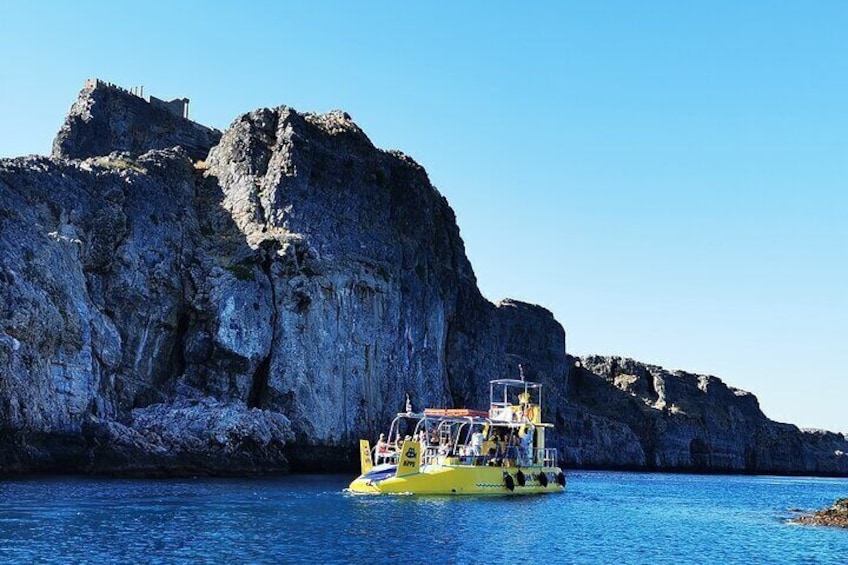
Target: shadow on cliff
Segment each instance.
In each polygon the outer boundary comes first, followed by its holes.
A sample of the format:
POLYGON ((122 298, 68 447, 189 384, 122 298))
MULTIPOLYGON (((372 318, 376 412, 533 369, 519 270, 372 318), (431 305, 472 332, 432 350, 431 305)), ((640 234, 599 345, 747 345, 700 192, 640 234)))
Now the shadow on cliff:
POLYGON ((841 475, 845 473, 845 438, 839 434, 798 430, 796 426, 771 421, 762 412, 754 395, 728 386, 715 377, 672 371, 622 358, 591 356, 573 360, 568 394, 576 409, 572 423, 566 418, 557 423, 573 438, 584 438, 574 462, 582 467, 611 468, 635 468, 658 471, 720 473, 759 473, 841 475), (632 445, 638 445, 642 454, 633 451, 632 445), (600 423, 592 418, 604 418, 600 423))

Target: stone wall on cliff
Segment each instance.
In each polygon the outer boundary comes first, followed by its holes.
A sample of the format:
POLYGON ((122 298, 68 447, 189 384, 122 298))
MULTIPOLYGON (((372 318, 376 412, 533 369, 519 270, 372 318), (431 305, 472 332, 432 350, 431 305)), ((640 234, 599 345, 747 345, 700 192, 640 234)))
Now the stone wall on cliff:
POLYGON ((154 149, 164 149, 180 146, 194 160, 204 160, 211 147, 218 143, 221 135, 220 131, 199 124, 172 112, 160 105, 151 104, 143 98, 116 86, 97 80, 91 80, 86 83, 77 100, 72 106, 53 144, 53 158, 80 159, 97 156, 105 156, 115 151, 128 152, 136 156, 154 149))

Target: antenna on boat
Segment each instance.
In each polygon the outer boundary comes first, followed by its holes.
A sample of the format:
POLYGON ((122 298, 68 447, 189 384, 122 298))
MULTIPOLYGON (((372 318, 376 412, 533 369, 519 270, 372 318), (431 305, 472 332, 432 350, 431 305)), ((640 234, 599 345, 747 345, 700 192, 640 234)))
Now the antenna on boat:
POLYGON ((525 376, 524 371, 523 364, 519 364, 518 366, 519 370, 520 379, 522 382, 525 381, 525 376))
POLYGON ((412 406, 411 399, 409 393, 406 393, 406 400, 405 405, 406 413, 408 414, 412 413, 412 406))

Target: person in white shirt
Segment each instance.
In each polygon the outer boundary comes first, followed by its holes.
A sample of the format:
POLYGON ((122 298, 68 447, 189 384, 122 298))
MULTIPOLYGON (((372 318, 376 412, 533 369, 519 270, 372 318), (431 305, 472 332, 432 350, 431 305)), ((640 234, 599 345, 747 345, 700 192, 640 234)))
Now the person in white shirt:
POLYGON ((521 445, 523 454, 524 464, 528 465, 532 464, 533 458, 533 429, 531 426, 527 426, 524 434, 521 438, 521 445))
POLYGON ((471 443, 472 453, 474 456, 478 456, 482 455, 482 448, 484 440, 483 434, 481 430, 478 430, 472 434, 471 439, 471 443))
POLYGON ((379 464, 383 462, 388 458, 389 452, 389 447, 385 439, 385 434, 381 433, 378 440, 376 444, 376 463, 379 464))

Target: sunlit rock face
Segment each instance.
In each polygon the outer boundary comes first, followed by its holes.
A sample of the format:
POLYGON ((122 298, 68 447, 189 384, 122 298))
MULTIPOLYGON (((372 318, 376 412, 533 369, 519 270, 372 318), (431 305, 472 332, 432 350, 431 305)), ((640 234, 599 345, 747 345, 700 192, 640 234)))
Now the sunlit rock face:
MULTIPOLYGON (((356 438, 376 435, 411 398, 414 407, 486 404, 488 379, 518 375, 517 360, 547 369, 543 377, 552 384, 562 377, 562 363, 533 359, 539 336, 508 355, 509 322, 502 312, 537 308, 517 302, 498 307, 481 297, 452 211, 419 165, 402 153, 379 150, 345 113, 302 114, 285 107, 256 111, 237 118, 202 162, 181 148, 140 151, 140 145, 109 147, 118 118, 139 114, 138 100, 100 85, 84 90, 56 141, 56 156, 4 161, 0 168, 3 262, 0 362, 4 364, 2 427, 16 433, 5 444, 4 469, 151 470, 139 459, 152 457, 161 472, 203 470, 203 453, 210 456, 209 472, 220 472, 229 456, 234 469, 325 468, 347 462, 356 438), (215 413, 234 409, 239 416, 224 419, 240 430, 263 430, 256 442, 239 442, 236 450, 211 448, 197 439, 198 422, 210 422, 209 446, 220 445, 215 413), (58 436, 69 446, 57 454, 54 444, 58 436), (151 414, 163 418, 160 426, 151 425, 151 414)), ((127 137, 144 144, 148 130, 165 127, 136 119, 122 122, 127 137)), ((560 337, 560 362, 564 357, 564 333, 546 310, 543 327, 555 327, 560 337)))
MULTIPOLYGON (((271 288, 273 341, 263 371, 256 375, 254 403, 288 415, 300 449, 292 452, 305 465, 319 464, 330 445, 346 452, 358 437, 375 435, 403 406, 407 393, 418 408, 480 401, 486 380, 500 375, 504 354, 496 307, 480 296, 452 211, 420 166, 403 154, 379 150, 344 112, 321 115, 301 114, 287 107, 256 111, 238 118, 209 155, 205 182, 221 189, 222 205, 258 260, 271 288)), ((241 264, 249 269, 251 258, 241 264)))

